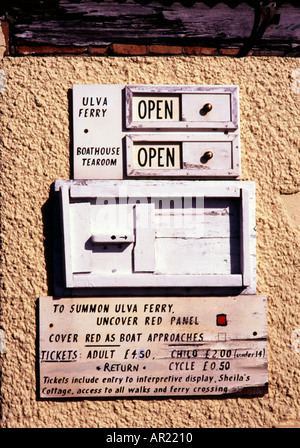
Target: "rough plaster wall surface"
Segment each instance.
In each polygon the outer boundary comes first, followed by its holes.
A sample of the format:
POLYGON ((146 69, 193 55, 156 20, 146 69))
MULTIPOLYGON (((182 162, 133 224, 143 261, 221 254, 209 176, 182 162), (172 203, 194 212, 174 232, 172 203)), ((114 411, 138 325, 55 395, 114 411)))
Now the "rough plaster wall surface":
POLYGON ((300 328, 299 261, 299 193, 299 104, 300 93, 295 88, 295 74, 300 60, 289 58, 229 58, 165 57, 161 58, 141 57, 116 58, 104 57, 31 57, 15 58, 5 57, 0 67, 5 75, 5 85, 0 92, 1 110, 0 137, 2 157, 1 166, 2 228, 1 327, 5 330, 6 342, 5 353, 1 355, 2 371, 2 428, 37 427, 60 428, 83 427, 136 428, 249 427, 300 426, 300 347, 293 338, 300 328), (257 268, 258 278, 257 293, 268 296, 268 333, 269 391, 263 397, 219 399, 215 398, 144 400, 114 400, 42 401, 36 397, 37 367, 36 339, 37 329, 36 302, 39 296, 52 294, 51 186, 55 179, 70 179, 70 138, 69 93, 75 83, 192 84, 238 84, 240 89, 242 179, 255 181, 257 194, 257 268))

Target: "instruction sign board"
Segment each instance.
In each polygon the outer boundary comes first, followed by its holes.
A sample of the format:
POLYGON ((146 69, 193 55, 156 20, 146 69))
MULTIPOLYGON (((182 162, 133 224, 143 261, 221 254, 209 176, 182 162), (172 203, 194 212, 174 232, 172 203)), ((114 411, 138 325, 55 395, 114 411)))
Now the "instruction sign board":
POLYGON ((58 398, 142 397, 227 395, 264 387, 267 383, 267 353, 266 298, 262 296, 239 296, 235 297, 172 297, 97 298, 57 299, 51 297, 40 297, 39 302, 39 314, 40 332, 39 337, 40 397, 45 399, 58 398))

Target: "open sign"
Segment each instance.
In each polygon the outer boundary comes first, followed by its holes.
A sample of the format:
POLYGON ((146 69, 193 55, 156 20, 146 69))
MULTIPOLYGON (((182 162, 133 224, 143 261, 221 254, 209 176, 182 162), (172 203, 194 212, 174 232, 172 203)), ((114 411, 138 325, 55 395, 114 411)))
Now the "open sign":
POLYGON ((132 99, 133 117, 134 121, 179 121, 180 117, 180 105, 179 96, 173 95, 156 95, 152 96, 142 95, 134 95, 132 99))
POLYGON ((136 169, 180 169, 181 165, 181 144, 170 143, 164 142, 165 143, 145 144, 144 143, 133 145, 133 167, 136 169))

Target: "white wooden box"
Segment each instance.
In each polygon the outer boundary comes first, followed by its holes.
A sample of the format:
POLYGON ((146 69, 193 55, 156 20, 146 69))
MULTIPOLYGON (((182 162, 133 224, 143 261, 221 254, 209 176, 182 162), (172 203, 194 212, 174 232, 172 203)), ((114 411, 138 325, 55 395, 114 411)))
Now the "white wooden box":
POLYGON ((162 178, 205 178, 209 179, 216 178, 239 178, 240 174, 240 163, 239 136, 235 134, 230 134, 226 135, 222 134, 205 133, 200 137, 194 134, 150 134, 129 134, 126 138, 126 173, 128 177, 147 178, 145 177, 162 178))
POLYGON ((188 287, 217 288, 223 294, 223 288, 237 288, 243 292, 251 294, 255 293, 256 280, 255 229, 255 190, 253 182, 224 181, 157 181, 152 180, 96 181, 62 181, 55 181, 55 190, 61 199, 61 217, 63 242, 64 286, 71 289, 84 288, 91 290, 95 288, 184 288, 188 287))
POLYGON ((238 86, 126 86, 126 125, 127 129, 175 129, 212 130, 210 131, 225 130, 235 131, 239 126, 238 91, 238 86))

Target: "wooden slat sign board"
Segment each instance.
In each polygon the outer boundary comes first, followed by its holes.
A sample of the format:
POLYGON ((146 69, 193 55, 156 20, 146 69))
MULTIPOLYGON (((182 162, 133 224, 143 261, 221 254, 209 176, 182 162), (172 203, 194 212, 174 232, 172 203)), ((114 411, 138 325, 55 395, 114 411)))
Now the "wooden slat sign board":
POLYGON ((262 296, 240 296, 236 297, 197 297, 75 298, 56 299, 42 296, 39 300, 39 318, 40 330, 39 341, 40 397, 48 399, 55 398, 145 397, 226 395, 267 389, 267 349, 266 298, 262 296))

